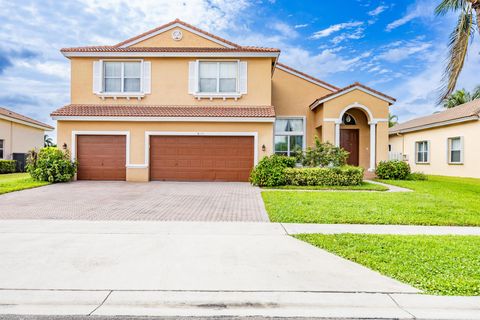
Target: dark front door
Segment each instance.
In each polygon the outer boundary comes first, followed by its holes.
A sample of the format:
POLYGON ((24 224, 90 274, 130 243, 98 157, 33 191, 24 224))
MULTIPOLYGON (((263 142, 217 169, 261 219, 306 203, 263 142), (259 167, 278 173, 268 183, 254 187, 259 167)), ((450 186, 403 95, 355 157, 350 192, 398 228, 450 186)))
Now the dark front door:
POLYGON ((350 153, 347 160, 347 164, 355 166, 359 165, 359 129, 341 129, 340 136, 340 146, 344 149, 350 153))

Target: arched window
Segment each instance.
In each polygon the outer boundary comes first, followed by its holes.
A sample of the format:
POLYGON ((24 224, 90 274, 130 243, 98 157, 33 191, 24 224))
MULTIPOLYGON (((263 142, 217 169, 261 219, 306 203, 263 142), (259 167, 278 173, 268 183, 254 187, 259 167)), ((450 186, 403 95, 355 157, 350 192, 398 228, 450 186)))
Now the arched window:
POLYGON ((344 125, 356 125, 356 121, 354 117, 348 113, 346 113, 343 115, 342 122, 344 125))

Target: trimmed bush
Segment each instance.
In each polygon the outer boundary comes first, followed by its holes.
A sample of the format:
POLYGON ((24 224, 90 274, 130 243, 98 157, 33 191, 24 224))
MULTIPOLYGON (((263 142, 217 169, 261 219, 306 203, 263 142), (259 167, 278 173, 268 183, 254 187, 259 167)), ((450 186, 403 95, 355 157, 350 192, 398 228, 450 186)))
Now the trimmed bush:
POLYGON ((276 155, 271 155, 271 156, 263 158, 252 171, 250 177, 250 182, 254 185, 270 187, 274 186, 285 185, 285 176, 284 172, 285 168, 294 167, 296 162, 295 158, 276 155))
POLYGON ((407 179, 411 172, 409 164, 405 162, 397 160, 393 160, 391 161, 381 161, 378 165, 376 170, 376 174, 380 179, 391 180, 403 180, 407 179))
POLYGON ((34 179, 38 181, 59 182, 66 182, 71 180, 74 176, 76 172, 77 166, 76 162, 72 162, 68 152, 64 152, 54 147, 46 147, 41 149, 37 154, 36 151, 30 151, 28 156, 26 169, 34 179))
POLYGON ((0 160, 0 174, 3 174, 12 173, 16 172, 16 161, 14 160, 0 160))
POLYGON ((303 186, 343 186, 358 185, 362 183, 363 179, 364 169, 359 167, 347 166, 342 167, 332 168, 290 168, 284 169, 285 175, 286 185, 303 186))
POLYGON ((429 179, 428 178, 427 175, 421 172, 412 172, 412 173, 408 175, 406 180, 420 181, 424 181, 429 179))
POLYGON ((340 167, 346 165, 346 161, 348 157, 349 153, 343 149, 335 146, 330 143, 321 143, 317 136, 315 139, 315 147, 308 147, 304 153, 300 151, 296 154, 297 161, 305 167, 340 167))

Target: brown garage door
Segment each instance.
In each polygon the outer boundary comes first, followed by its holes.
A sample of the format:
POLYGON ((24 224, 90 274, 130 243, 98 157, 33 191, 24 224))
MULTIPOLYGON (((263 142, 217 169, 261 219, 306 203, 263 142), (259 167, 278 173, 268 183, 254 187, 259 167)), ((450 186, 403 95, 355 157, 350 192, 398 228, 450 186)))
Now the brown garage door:
POLYGON ((77 151, 78 169, 77 178, 80 180, 126 180, 126 136, 102 135, 79 135, 77 138, 77 151))
POLYGON ((152 136, 150 139, 150 180, 157 180, 203 181, 248 181, 249 175, 254 163, 254 141, 253 137, 194 136, 152 136))

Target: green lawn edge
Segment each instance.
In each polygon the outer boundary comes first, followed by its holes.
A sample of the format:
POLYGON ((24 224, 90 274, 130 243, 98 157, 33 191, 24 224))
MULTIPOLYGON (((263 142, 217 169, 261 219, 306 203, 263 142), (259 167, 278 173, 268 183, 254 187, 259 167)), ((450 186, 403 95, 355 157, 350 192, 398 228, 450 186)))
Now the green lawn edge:
POLYGON ((0 195, 13 192, 18 191, 35 188, 43 186, 50 184, 49 182, 41 181, 37 181, 32 178, 28 173, 12 173, 10 174, 0 174, 0 195))
POLYGON ((336 234, 332 235, 314 234, 300 234, 293 237, 365 266, 382 274, 408 284, 421 290, 426 294, 457 296, 480 296, 480 236, 411 235, 377 235, 355 234, 336 234))
POLYGON ((265 187, 261 188, 264 190, 312 190, 333 191, 339 191, 337 190, 344 191, 386 191, 390 189, 384 186, 364 181, 361 185, 345 186, 293 186, 289 185, 285 186, 265 187))

